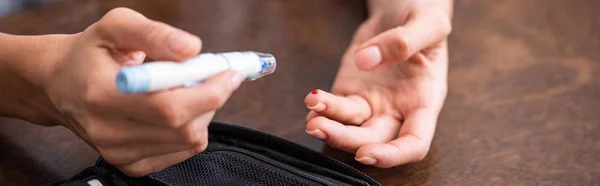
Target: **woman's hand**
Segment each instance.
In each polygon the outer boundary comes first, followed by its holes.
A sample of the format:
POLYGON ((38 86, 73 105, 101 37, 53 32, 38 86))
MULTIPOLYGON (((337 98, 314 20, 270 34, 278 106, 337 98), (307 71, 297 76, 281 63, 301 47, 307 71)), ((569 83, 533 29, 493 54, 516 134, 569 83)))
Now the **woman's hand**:
POLYGON ((373 11, 370 17, 357 31, 350 46, 344 56, 331 93, 320 90, 315 90, 307 95, 304 103, 312 110, 307 116, 307 133, 322 140, 331 146, 355 153, 358 162, 379 167, 391 167, 410 162, 422 160, 428 152, 435 130, 438 116, 443 105, 447 90, 447 74, 448 60, 446 38, 451 30, 449 14, 445 6, 433 2, 417 0, 396 0, 392 1, 380 1, 376 3, 388 2, 378 7, 372 7, 373 11))
POLYGON ((129 95, 118 92, 115 83, 116 72, 123 66, 141 64, 146 55, 156 60, 182 61, 195 56, 200 52, 201 42, 199 38, 165 24, 150 20, 130 9, 118 8, 109 12, 98 22, 92 25, 83 32, 69 36, 58 52, 62 54, 41 83, 62 121, 62 125, 70 129, 96 149, 110 163, 116 166, 129 176, 140 176, 159 171, 169 166, 180 162, 204 150, 207 146, 207 127, 217 109, 221 107, 243 80, 241 75, 233 71, 221 73, 199 86, 183 89, 176 89, 153 93, 129 95))

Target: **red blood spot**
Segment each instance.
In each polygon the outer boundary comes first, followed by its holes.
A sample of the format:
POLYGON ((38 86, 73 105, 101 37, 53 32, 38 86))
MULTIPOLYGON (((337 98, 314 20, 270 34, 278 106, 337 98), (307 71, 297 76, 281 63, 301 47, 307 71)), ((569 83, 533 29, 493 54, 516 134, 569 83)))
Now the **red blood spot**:
POLYGON ((310 92, 313 94, 317 94, 318 92, 319 91, 315 89, 310 92))

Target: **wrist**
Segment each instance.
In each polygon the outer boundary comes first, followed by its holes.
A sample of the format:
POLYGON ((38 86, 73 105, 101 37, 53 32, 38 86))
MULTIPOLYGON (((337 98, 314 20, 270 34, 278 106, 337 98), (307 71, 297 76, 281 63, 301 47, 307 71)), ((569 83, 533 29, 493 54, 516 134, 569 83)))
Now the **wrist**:
POLYGON ((0 34, 0 41, 7 44, 0 46, 0 86, 3 87, 0 91, 0 99, 3 100, 0 104, 0 116, 5 116, 17 118, 41 125, 51 125, 62 124, 60 115, 52 102, 46 93, 45 86, 54 67, 63 59, 64 53, 60 48, 64 48, 64 44, 68 37, 67 35, 20 36, 0 34))

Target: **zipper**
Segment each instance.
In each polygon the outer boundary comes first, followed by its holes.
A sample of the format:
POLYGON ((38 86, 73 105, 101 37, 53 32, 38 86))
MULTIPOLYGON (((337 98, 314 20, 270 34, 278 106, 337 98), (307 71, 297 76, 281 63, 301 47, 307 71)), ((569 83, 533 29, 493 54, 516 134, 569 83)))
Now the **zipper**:
POLYGON ((235 152, 243 154, 254 158, 267 163, 275 167, 277 167, 289 172, 297 174, 303 177, 308 178, 323 184, 330 185, 335 185, 335 184, 331 182, 316 176, 311 175, 301 171, 291 168, 289 167, 292 167, 275 161, 269 158, 260 156, 250 151, 243 149, 229 148, 225 148, 222 150, 215 150, 210 152, 235 152), (290 169, 285 169, 288 168, 290 169))
MULTIPOLYGON (((318 155, 330 161, 334 162, 351 171, 358 174, 367 180, 379 186, 381 185, 371 177, 365 174, 351 166, 338 160, 325 155, 321 152, 312 149, 288 140, 260 131, 253 129, 231 124, 217 120, 213 120, 212 122, 227 127, 246 132, 251 132, 256 133, 271 140, 276 140, 281 141, 287 144, 292 146, 318 155)), ((95 164, 94 167, 89 167, 83 170, 77 174, 68 179, 56 181, 44 184, 44 186, 52 186, 68 182, 71 178, 83 176, 84 173, 89 175, 89 171, 95 168, 95 164)), ((314 178, 315 176, 310 175, 303 173, 307 176, 314 178)), ((326 180, 323 180, 324 181, 330 183, 326 180)), ((322 178, 315 177, 321 179, 322 178)))
POLYGON ((378 182, 371 177, 365 174, 351 166, 336 159, 330 157, 320 152, 304 146, 288 140, 281 140, 282 138, 277 137, 273 135, 260 131, 253 129, 240 126, 231 124, 221 121, 217 120, 213 120, 213 123, 216 123, 221 125, 239 130, 242 130, 248 132, 252 132, 257 133, 271 140, 277 140, 285 142, 285 143, 293 146, 319 155, 331 161, 335 162, 352 171, 360 175, 364 178, 373 183, 376 183, 376 185, 380 185, 378 182))

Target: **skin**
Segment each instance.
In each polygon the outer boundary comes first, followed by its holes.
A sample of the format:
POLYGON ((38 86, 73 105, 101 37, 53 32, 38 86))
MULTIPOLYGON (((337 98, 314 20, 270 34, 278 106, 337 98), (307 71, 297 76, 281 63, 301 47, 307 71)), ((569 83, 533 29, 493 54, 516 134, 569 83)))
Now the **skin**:
MULTIPOLYGON (((147 55, 157 60, 181 61, 196 56, 201 50, 201 41, 198 37, 160 22, 153 21, 130 9, 118 8, 110 11, 103 18, 80 33, 65 35, 21 36, 0 34, 0 62, 0 116, 18 118, 40 125, 61 125, 69 129, 98 151, 105 159, 129 176, 138 177, 159 171, 205 150, 207 146, 207 127, 215 113, 241 84, 242 76, 233 70, 220 73, 199 86, 182 89, 173 89, 154 93, 130 95, 118 93, 114 84, 114 77, 121 66, 141 64, 147 55)), ((380 167, 389 167, 422 159, 427 153, 434 131, 437 117, 446 95, 447 53, 445 37, 450 33, 450 0, 419 1, 415 0, 374 0, 369 2, 370 17, 357 31, 352 43, 345 54, 331 93, 320 90, 306 97, 305 104, 313 110, 307 115, 307 132, 333 146, 356 154, 358 161, 380 167)))
POLYGON ((195 56, 200 52, 201 42, 199 38, 176 28, 146 18, 142 15, 130 9, 118 8, 109 12, 99 21, 80 33, 72 35, 24 36, 0 35, 0 40, 14 43, 1 50, 0 82, 3 88, 0 92, 0 99, 10 101, 0 103, 0 113, 5 116, 20 118, 36 123, 65 126, 97 150, 110 163, 121 169, 125 174, 136 177, 159 171, 169 166, 180 162, 204 150, 207 146, 207 127, 215 113, 225 102, 234 90, 238 88, 243 78, 239 73, 232 71, 223 72, 211 78, 201 86, 183 89, 176 89, 148 94, 126 95, 118 92, 114 83, 114 78, 120 66, 140 64, 147 55, 157 60, 181 61, 195 56))
POLYGON ((370 17, 358 29, 351 43, 342 59, 342 63, 330 93, 322 90, 309 93, 305 99, 305 104, 311 110, 307 116, 306 132, 332 146, 356 154, 355 159, 363 164, 386 168, 422 160, 427 154, 434 135, 438 116, 445 100, 447 89, 447 76, 448 60, 446 38, 451 30, 450 18, 452 2, 447 0, 414 1, 410 0, 392 0, 388 1, 374 0, 369 2, 370 8, 370 17))

